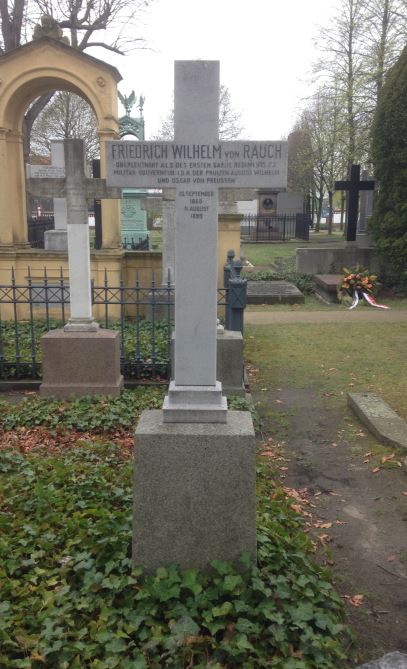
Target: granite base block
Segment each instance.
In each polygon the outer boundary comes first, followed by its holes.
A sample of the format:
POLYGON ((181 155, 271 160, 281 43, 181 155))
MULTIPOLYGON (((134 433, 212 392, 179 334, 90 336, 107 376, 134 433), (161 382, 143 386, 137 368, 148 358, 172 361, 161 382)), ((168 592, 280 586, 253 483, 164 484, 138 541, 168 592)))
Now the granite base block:
POLYGON ((135 436, 134 512, 133 533, 133 562, 151 573, 159 567, 174 563, 184 569, 193 568, 208 570, 213 559, 221 559, 239 565, 239 559, 243 551, 256 557, 255 468, 255 439, 250 412, 228 412, 226 424, 176 423, 164 423, 162 411, 144 411, 141 417, 135 436))
POLYGON ((43 381, 40 387, 40 396, 45 397, 50 396, 67 399, 72 396, 78 396, 104 394, 116 397, 120 394, 123 384, 123 378, 120 372, 120 333, 101 329, 94 332, 68 332, 58 329, 46 333, 41 340, 42 353, 43 381))

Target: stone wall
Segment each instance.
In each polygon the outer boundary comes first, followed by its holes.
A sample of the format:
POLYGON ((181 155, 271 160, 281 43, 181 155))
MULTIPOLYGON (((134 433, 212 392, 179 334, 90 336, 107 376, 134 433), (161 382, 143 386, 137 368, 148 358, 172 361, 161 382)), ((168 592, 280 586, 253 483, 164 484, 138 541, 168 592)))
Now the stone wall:
POLYGON ((318 274, 341 273, 344 267, 351 268, 359 264, 360 268, 366 268, 373 272, 380 272, 380 261, 376 249, 360 248, 355 245, 342 248, 298 248, 296 251, 296 270, 298 273, 311 274, 318 274))

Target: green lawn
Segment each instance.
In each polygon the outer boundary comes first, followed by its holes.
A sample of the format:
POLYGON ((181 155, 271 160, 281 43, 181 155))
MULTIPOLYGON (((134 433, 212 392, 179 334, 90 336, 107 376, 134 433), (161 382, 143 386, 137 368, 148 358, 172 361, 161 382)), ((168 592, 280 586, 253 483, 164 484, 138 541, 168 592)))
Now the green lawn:
POLYGON ((245 359, 255 366, 261 368, 262 383, 269 388, 285 387, 294 388, 315 384, 319 386, 322 393, 329 393, 330 402, 336 402, 342 406, 346 404, 346 392, 376 391, 407 421, 407 409, 405 399, 407 395, 407 360, 406 355, 407 323, 395 323, 349 324, 345 322, 328 324, 292 324, 260 326, 247 326, 245 330, 245 359))
POLYGON ((277 258, 290 258, 295 256, 295 252, 297 248, 301 248, 332 245, 333 246, 343 246, 344 242, 342 234, 335 234, 329 237, 325 231, 320 233, 312 233, 310 237, 310 242, 301 241, 281 243, 280 242, 272 243, 263 243, 259 244, 243 243, 241 246, 241 255, 255 266, 265 266, 269 265, 277 258))

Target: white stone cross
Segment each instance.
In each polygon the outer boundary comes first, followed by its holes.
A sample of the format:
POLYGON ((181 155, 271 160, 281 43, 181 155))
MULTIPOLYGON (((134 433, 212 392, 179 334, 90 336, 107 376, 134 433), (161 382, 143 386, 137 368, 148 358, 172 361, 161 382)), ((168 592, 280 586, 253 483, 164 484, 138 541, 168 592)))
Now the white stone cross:
POLYGON ((287 175, 287 142, 220 142, 218 136, 219 114, 219 61, 175 61, 175 142, 107 142, 107 183, 117 186, 176 188, 175 223, 175 374, 164 403, 164 422, 226 422, 226 399, 222 396, 221 385, 216 379, 217 275, 218 188, 267 187, 285 187, 287 175))
POLYGON ((48 167, 48 174, 44 171, 42 175, 27 179, 27 189, 31 195, 52 198, 66 198, 67 216, 69 272, 70 292, 70 318, 64 329, 68 331, 95 331, 99 327, 92 314, 90 259, 88 213, 88 203, 96 199, 121 199, 121 189, 107 187, 104 179, 90 179, 85 176, 85 154, 82 140, 71 139, 65 141, 65 179, 61 173, 56 173, 56 168, 48 167))
MULTIPOLYGON (((67 250, 67 223, 66 198, 53 198, 54 225, 54 229, 44 232, 44 246, 46 250, 67 250)), ((26 165, 26 174, 27 178, 65 178, 65 170, 64 145, 63 140, 51 140, 51 165, 26 165)))

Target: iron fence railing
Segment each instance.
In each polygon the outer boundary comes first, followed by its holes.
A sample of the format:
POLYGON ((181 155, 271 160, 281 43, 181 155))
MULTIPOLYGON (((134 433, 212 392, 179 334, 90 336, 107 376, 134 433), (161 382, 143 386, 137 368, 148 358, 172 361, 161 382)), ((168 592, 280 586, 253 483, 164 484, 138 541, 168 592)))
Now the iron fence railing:
POLYGON ((241 236, 244 241, 256 242, 287 241, 295 239, 309 240, 310 217, 305 214, 283 215, 251 214, 243 216, 241 223, 241 236))
POLYGON ((46 216, 28 219, 28 242, 32 248, 44 248, 44 236, 45 232, 54 229, 54 220, 53 216, 47 215, 46 216))
MULTIPOLYGON (((92 299, 94 316, 102 328, 120 330, 121 352, 121 369, 125 379, 139 379, 165 380, 169 378, 171 366, 171 337, 173 326, 174 298, 174 286, 169 282, 158 285, 153 276, 149 287, 141 286, 138 275, 133 286, 126 285, 122 279, 117 285, 112 285, 105 270, 103 285, 92 284, 92 299)), ((27 270, 26 281, 18 281, 14 269, 9 284, 0 285, 0 380, 41 379, 41 336, 48 331, 62 326, 68 321, 70 301, 69 282, 61 267, 58 278, 48 276, 46 268, 41 276, 34 276, 27 270)), ((218 306, 227 308, 228 289, 218 289, 218 306)))

